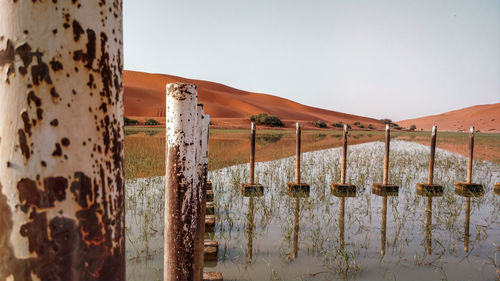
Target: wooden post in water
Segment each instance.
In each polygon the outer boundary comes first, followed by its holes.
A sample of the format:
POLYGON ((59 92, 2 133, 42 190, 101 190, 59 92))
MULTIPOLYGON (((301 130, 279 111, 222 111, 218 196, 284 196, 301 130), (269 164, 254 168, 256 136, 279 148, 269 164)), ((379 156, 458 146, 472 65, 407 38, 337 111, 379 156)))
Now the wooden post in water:
POLYGON ((383 192, 395 193, 397 194, 399 187, 396 185, 392 185, 388 183, 389 171, 389 164, 390 142, 390 125, 386 123, 385 138, 385 148, 384 161, 383 182, 381 183, 374 183, 373 185, 372 192, 377 193, 385 193, 383 192))
POLYGON ((243 183, 241 184, 242 190, 242 194, 263 194, 264 190, 263 186, 260 184, 255 183, 254 177, 255 169, 254 170, 255 162, 255 143, 256 127, 254 122, 252 122, 251 125, 251 145, 250 166, 250 183, 243 183))
POLYGON ((297 121, 296 126, 296 159, 295 178, 295 182, 291 182, 287 183, 287 188, 289 192, 302 192, 309 193, 310 188, 309 184, 301 182, 301 123, 297 121))
POLYGON ((125 280, 125 207, 123 153, 123 83, 122 0, 110 1, 15 1, 0 1, 0 218, 0 280, 125 280))
POLYGON ((469 153, 467 171, 467 177, 466 182, 459 182, 455 183, 455 188, 456 192, 463 193, 481 193, 485 191, 483 191, 483 187, 481 184, 473 183, 472 182, 473 155, 474 143, 474 135, 475 129, 473 125, 470 129, 469 140, 469 153))
POLYGON ((347 124, 344 125, 343 138, 343 146, 341 168, 341 178, 340 183, 332 183, 331 186, 331 192, 333 193, 337 192, 338 193, 354 193, 355 196, 356 190, 356 186, 355 186, 351 184, 345 184, 346 178, 347 155, 348 130, 348 128, 347 124))
POLYGON ((443 193, 443 187, 440 185, 436 185, 433 183, 434 173, 434 167, 435 151, 437 131, 437 126, 433 126, 432 131, 431 137, 430 154, 429 166, 428 179, 427 183, 417 183, 417 192, 419 191, 423 193, 427 193, 429 195, 422 195, 425 196, 432 195, 432 193, 441 194, 443 193))
POLYGON ((194 144, 197 140, 194 129, 197 123, 197 87, 191 84, 177 83, 167 84, 166 111, 166 176, 165 199, 164 270, 164 281, 183 280, 194 280, 195 274, 195 257, 194 253, 195 241, 195 232, 198 225, 197 213, 200 203, 198 196, 197 181, 196 148, 194 144))

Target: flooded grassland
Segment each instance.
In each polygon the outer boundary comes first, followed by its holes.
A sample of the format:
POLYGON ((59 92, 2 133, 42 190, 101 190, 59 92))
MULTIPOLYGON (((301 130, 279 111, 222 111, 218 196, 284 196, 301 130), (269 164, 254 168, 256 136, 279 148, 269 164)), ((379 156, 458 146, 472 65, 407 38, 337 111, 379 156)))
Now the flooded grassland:
MULTIPOLYGON (((257 144, 257 159, 267 148, 281 142, 267 153, 275 152, 275 156, 261 155, 261 160, 272 160, 256 163, 256 180, 266 187, 263 196, 246 197, 241 192, 240 184, 248 181, 248 164, 244 164, 248 139, 244 133, 234 132, 227 134, 212 132, 210 145, 211 169, 209 177, 213 184, 216 221, 215 232, 206 234, 206 238, 219 241, 218 261, 205 264, 209 270, 222 272, 225 280, 476 280, 496 280, 500 273, 500 197, 493 192, 493 183, 500 180, 500 158, 474 161, 473 181, 483 184, 485 193, 469 198, 455 194, 453 182, 465 180, 467 159, 463 156, 438 148, 445 142, 438 138, 434 182, 444 186, 444 194, 430 199, 416 193, 416 182, 427 182, 429 148, 419 143, 420 133, 415 134, 414 142, 398 140, 404 138, 412 139, 412 135, 395 136, 391 144, 391 160, 389 182, 401 186, 396 196, 380 196, 371 193, 371 184, 382 180, 383 152, 382 134, 374 132, 353 132, 349 143, 356 142, 355 134, 362 134, 367 138, 373 138, 361 144, 350 146, 348 156, 347 181, 358 186, 355 197, 339 197, 330 192, 330 183, 340 181, 340 148, 327 148, 340 145, 336 131, 318 139, 315 132, 303 136, 303 145, 316 141, 317 147, 311 145, 307 150, 320 150, 302 154, 302 180, 312 185, 309 195, 287 193, 286 183, 294 180, 295 159, 291 156, 294 150, 294 133, 285 133, 277 140, 267 136, 265 143, 257 144), (226 155, 232 152, 241 157, 241 163, 226 155), (426 212, 430 202, 432 207, 432 212, 426 212), (217 142, 217 138, 227 140, 217 142)), ((131 280, 158 280, 162 279, 163 253, 163 230, 164 178, 159 176, 126 180, 127 196, 127 277, 131 280)), ((496 145, 480 139, 481 133, 476 139, 476 146, 496 145)), ((462 145, 461 136, 454 139, 457 148, 462 145)), ((468 138, 464 133, 464 151, 468 138)))

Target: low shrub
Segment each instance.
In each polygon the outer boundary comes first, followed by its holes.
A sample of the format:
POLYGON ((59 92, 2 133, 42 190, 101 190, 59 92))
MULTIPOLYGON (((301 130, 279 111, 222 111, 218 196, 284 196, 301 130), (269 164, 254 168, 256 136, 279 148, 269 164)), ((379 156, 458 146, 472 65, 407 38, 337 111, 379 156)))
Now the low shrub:
POLYGON ((332 126, 339 128, 343 128, 344 125, 342 121, 340 121, 336 123, 332 123, 332 126))
POLYGON ((125 116, 124 119, 124 125, 136 125, 138 124, 138 120, 131 119, 125 116))
POLYGON ((411 131, 413 131, 417 128, 416 125, 412 124, 409 129, 411 131))
POLYGON ((143 124, 146 125, 160 125, 160 124, 157 120, 153 119, 149 119, 143 124))
POLYGON ((372 124, 368 124, 367 128, 369 129, 373 129, 374 128, 372 124))
POLYGON ((250 120, 260 125, 265 125, 273 127, 283 127, 284 125, 280 119, 278 117, 266 114, 267 113, 259 113, 261 114, 253 115, 250 118, 250 120))
POLYGON ((327 128, 327 124, 323 121, 321 120, 317 120, 319 121, 312 121, 312 124, 319 128, 327 128))

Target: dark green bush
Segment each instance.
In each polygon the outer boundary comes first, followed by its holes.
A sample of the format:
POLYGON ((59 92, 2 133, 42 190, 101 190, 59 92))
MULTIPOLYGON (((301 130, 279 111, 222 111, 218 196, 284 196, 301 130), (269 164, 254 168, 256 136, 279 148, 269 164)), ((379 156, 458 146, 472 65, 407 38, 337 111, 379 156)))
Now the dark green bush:
POLYGON ((380 121, 386 124, 392 124, 392 120, 387 118, 383 119, 380 119, 380 121))
POLYGON ((409 129, 409 130, 413 131, 417 128, 416 125, 412 124, 409 129))
POLYGON ((368 129, 372 129, 375 128, 371 125, 373 124, 368 124, 368 128, 367 126, 368 129))
POLYGON ((340 121, 336 123, 332 123, 332 126, 339 128, 343 128, 344 125, 342 121, 340 121))
POLYGON ((361 124, 359 121, 357 121, 353 123, 355 125, 359 127, 361 124))
POLYGON ((138 121, 133 119, 127 118, 129 117, 124 116, 124 125, 137 125, 138 123, 138 121))
POLYGON ((149 119, 143 124, 148 125, 160 125, 160 123, 154 119, 149 119))
POLYGON ((265 125, 273 127, 283 127, 284 125, 280 119, 278 117, 266 114, 267 113, 259 113, 261 114, 253 115, 250 118, 250 120, 260 125, 265 125))
POLYGON ((320 120, 316 121, 312 121, 312 124, 319 128, 326 128, 327 126, 327 125, 324 121, 320 120))

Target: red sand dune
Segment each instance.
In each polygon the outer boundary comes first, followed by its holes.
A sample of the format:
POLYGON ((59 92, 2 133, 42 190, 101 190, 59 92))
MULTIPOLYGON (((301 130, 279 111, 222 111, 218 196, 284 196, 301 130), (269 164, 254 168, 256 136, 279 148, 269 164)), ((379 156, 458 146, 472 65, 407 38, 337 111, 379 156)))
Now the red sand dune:
POLYGON ((402 127, 409 127, 414 123, 418 129, 430 130, 433 125, 437 125, 439 131, 468 131, 471 126, 475 126, 476 130, 480 130, 482 132, 500 132, 500 103, 495 104, 479 105, 452 111, 440 114, 413 119, 406 120, 395 122, 402 127))
POLYGON ((204 104, 205 113, 210 114, 212 125, 221 128, 248 128, 250 123, 249 116, 265 112, 281 119, 288 128, 294 127, 294 123, 298 121, 303 122, 304 128, 316 128, 311 122, 317 120, 324 120, 330 129, 332 123, 341 121, 350 124, 358 121, 365 125, 372 124, 375 129, 382 129, 386 125, 375 119, 338 112, 307 106, 282 98, 266 94, 253 93, 233 88, 217 83, 206 81, 189 79, 170 75, 148 73, 132 71, 124 71, 125 95, 124 100, 125 106, 125 116, 142 121, 149 117, 164 123, 165 111, 165 89, 167 83, 176 82, 186 82, 196 84, 198 88, 198 102, 204 104))

